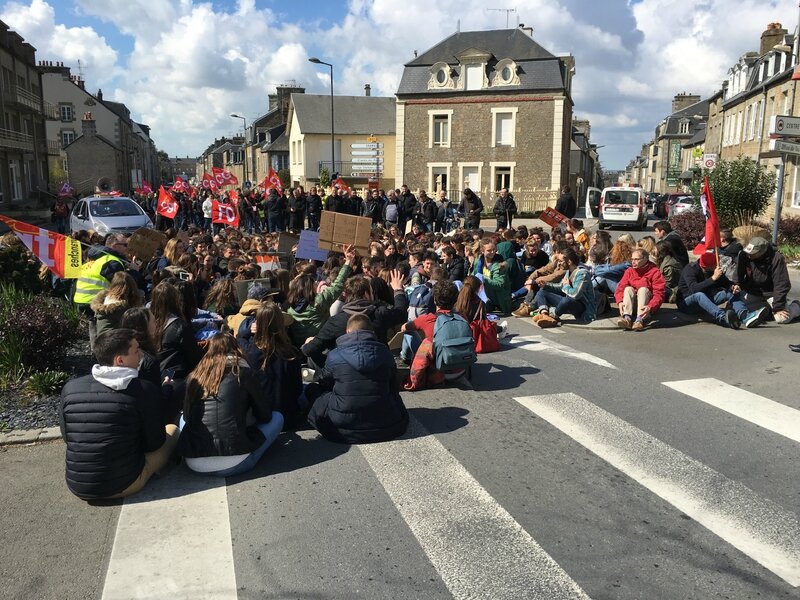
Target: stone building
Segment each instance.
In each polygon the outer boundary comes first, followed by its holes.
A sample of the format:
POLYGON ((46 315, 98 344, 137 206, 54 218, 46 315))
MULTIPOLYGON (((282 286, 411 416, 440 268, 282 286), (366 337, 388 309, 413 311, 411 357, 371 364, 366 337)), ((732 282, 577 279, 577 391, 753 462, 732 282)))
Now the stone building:
POLYGON ((78 194, 87 195, 94 193, 101 182, 106 182, 108 189, 102 191, 121 190, 120 180, 125 176, 124 168, 125 164, 122 149, 112 141, 98 133, 97 122, 94 118, 92 112, 88 111, 83 114, 81 121, 81 134, 64 148, 69 166, 70 183, 78 194))
POLYGON ((54 109, 43 101, 41 76, 36 67, 35 48, 24 40, 18 33, 9 30, 8 25, 0 21, 0 68, 2 72, 2 86, 0 90, 0 177, 0 193, 3 205, 8 208, 14 200, 27 200, 41 189, 48 191, 47 146, 45 135, 45 113, 54 109))
POLYGON ((569 182, 573 106, 571 84, 575 70, 573 56, 555 56, 532 39, 532 31, 521 26, 516 29, 467 32, 457 32, 406 64, 397 93, 397 126, 396 183, 429 190, 446 189, 451 198, 457 198, 466 186, 478 192, 487 200, 503 187, 511 188, 519 203, 526 191, 545 191, 547 200, 554 201, 560 188, 569 182))

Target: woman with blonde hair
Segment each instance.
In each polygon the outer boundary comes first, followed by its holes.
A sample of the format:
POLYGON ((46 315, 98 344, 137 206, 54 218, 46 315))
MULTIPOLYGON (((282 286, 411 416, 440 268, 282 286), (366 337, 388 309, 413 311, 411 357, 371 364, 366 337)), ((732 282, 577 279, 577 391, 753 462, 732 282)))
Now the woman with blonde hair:
POLYGON ((162 257, 157 261, 155 269, 159 271, 164 269, 169 266, 177 266, 181 255, 185 252, 185 245, 183 241, 177 238, 171 238, 165 245, 162 257))
POLYGON ((652 236, 645 236, 638 241, 637 247, 643 249, 647 251, 650 257, 650 261, 658 264, 657 259, 657 247, 655 238, 652 236))
POLYGON ((108 289, 100 292, 92 299, 90 306, 96 317, 97 336, 108 330, 119 328, 122 315, 130 308, 141 306, 143 302, 143 298, 133 278, 123 270, 114 274, 108 289))
POLYGON ((237 340, 252 368, 260 372, 262 392, 272 407, 283 415, 288 423, 295 424, 298 418, 305 415, 298 404, 298 399, 302 393, 302 355, 292 344, 288 336, 283 314, 278 305, 268 300, 258 308, 253 325, 239 329, 237 340))
POLYGON ((236 341, 230 333, 221 333, 210 340, 206 354, 188 378, 178 450, 189 468, 196 473, 226 477, 241 474, 253 468, 267 449, 277 438, 283 426, 283 414, 274 410, 270 400, 262 393, 258 374, 249 366, 236 341))

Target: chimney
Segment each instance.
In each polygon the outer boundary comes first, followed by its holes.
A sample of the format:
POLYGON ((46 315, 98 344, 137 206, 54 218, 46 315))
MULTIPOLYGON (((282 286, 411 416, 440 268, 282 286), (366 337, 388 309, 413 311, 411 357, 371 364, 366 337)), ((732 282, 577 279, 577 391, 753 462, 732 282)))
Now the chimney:
POLYGON ((533 28, 531 27, 526 27, 524 23, 519 23, 518 28, 522 31, 528 35, 529 35, 529 37, 533 38, 533 28))
POLYGON ((590 121, 585 119, 573 119, 572 125, 575 130, 579 133, 583 134, 587 140, 590 139, 590 132, 591 130, 590 121))
POLYGON ((672 102, 672 113, 677 112, 687 107, 700 101, 700 96, 698 95, 688 94, 684 92, 675 96, 672 102))
POLYGON ((776 45, 783 43, 783 38, 788 32, 782 26, 780 22, 768 23, 766 30, 761 35, 761 41, 759 54, 762 56, 771 50, 776 45))
POLYGON ((96 96, 97 100, 102 101, 103 99, 103 94, 101 89, 98 89, 96 96))
POLYGON ((371 95, 371 88, 370 84, 365 84, 364 89, 364 93, 366 97, 370 97, 371 95))
POLYGON ((82 121, 82 130, 83 136, 87 137, 91 137, 96 135, 97 131, 96 127, 96 123, 92 116, 92 113, 88 111, 84 113, 82 121))

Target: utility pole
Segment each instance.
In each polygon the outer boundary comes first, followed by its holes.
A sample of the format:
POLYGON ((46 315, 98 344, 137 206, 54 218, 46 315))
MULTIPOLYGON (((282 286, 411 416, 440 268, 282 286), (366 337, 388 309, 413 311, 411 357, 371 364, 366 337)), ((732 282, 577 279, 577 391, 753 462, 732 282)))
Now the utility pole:
POLYGON ((509 23, 509 19, 510 13, 514 12, 515 13, 516 12, 516 8, 488 8, 485 10, 489 11, 506 12, 506 29, 508 29, 509 23))

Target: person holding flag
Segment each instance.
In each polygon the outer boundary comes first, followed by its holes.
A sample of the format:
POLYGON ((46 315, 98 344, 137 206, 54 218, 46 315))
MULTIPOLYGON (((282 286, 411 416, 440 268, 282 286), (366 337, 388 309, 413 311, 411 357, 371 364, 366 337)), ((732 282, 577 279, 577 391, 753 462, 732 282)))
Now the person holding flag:
POLYGON ((162 231, 169 226, 164 219, 168 219, 174 223, 180 209, 179 204, 170 193, 166 191, 163 186, 159 186, 159 191, 156 209, 157 217, 157 229, 162 231))

